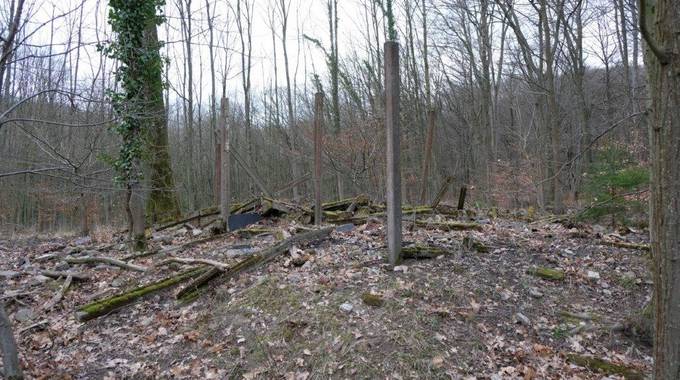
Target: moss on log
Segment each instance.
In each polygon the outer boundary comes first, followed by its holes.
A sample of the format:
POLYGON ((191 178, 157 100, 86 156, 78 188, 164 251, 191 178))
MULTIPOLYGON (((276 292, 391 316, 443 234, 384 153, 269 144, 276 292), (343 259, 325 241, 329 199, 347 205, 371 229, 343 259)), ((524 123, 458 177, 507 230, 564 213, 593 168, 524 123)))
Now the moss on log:
POLYGON ((449 251, 439 247, 424 245, 416 245, 414 246, 402 247, 401 254, 401 259, 414 259, 418 260, 425 259, 430 259, 447 254, 449 251))
POLYGON ((402 212, 405 216, 409 214, 411 215, 416 214, 426 214, 433 213, 434 211, 431 207, 427 206, 403 206, 402 208, 402 212))
POLYGON ((352 198, 348 198, 336 201, 328 202, 322 204, 322 209, 325 211, 345 211, 349 209, 351 205, 360 206, 367 206, 369 203, 369 198, 365 195, 360 195, 352 198))
POLYGON ((618 241, 603 240, 602 239, 601 244, 608 246, 616 247, 621 248, 641 250, 646 251, 650 251, 650 245, 648 244, 644 244, 624 242, 618 241))
POLYGON ((253 254, 241 261, 226 270, 216 268, 212 268, 202 274, 179 292, 176 297, 181 300, 194 299, 202 289, 211 281, 218 278, 227 280, 239 274, 263 265, 282 253, 287 252, 289 248, 296 244, 318 240, 327 237, 334 230, 333 226, 311 231, 295 235, 270 247, 253 254))
POLYGON ((76 312, 76 318, 80 321, 86 321, 109 313, 115 310, 131 303, 143 297, 174 286, 204 273, 208 268, 204 266, 191 269, 156 282, 146 285, 109 297, 87 304, 78 308, 76 312))
POLYGON ((277 235, 279 232, 279 230, 274 228, 255 226, 251 227, 245 228, 235 231, 239 236, 246 237, 250 237, 265 234, 277 235))
POLYGON ((606 375, 615 375, 622 376, 627 380, 643 380, 644 376, 638 371, 629 367, 617 364, 598 358, 573 354, 567 354, 567 361, 571 363, 588 369, 592 371, 602 373, 606 375))
POLYGON ((466 236, 463 240, 463 246, 468 250, 473 250, 479 253, 488 253, 490 250, 488 246, 474 238, 470 236, 466 236))
POLYGON ((557 281, 562 281, 565 277, 565 273, 561 270, 554 269, 541 267, 534 267, 527 270, 528 274, 548 280, 557 281))
POLYGON ((466 230, 482 230, 482 226, 480 224, 472 222, 447 221, 445 222, 432 222, 417 220, 415 222, 416 226, 433 229, 438 229, 443 231, 466 230))
POLYGON ((381 307, 384 303, 384 299, 378 295, 373 293, 367 292, 366 292, 362 294, 361 298, 364 304, 374 307, 381 307))
MULTIPOLYGON (((184 218, 177 219, 156 227, 154 231, 161 231, 189 222, 206 217, 217 215, 219 214, 219 210, 216 206, 212 206, 199 210, 184 218)), ((235 203, 230 206, 230 215, 239 214, 252 210, 259 205, 259 198, 253 198, 244 203, 235 203)))

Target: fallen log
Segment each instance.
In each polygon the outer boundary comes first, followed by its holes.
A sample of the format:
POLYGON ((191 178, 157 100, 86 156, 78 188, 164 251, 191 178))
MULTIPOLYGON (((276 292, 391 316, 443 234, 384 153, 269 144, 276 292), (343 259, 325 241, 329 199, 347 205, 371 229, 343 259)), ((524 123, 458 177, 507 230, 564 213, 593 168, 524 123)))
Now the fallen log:
POLYGON ((532 267, 527 270, 527 274, 528 274, 548 280, 556 281, 560 281, 564 280, 565 276, 564 271, 560 270, 542 267, 532 267))
POLYGON ((360 196, 355 197, 354 201, 349 205, 345 211, 348 212, 354 213, 360 205, 361 206, 368 206, 370 202, 369 198, 367 196, 363 195, 358 195, 360 196))
MULTIPOLYGON (((198 211, 191 215, 184 218, 173 221, 157 227, 156 226, 155 231, 162 231, 176 226, 182 224, 191 222, 195 220, 219 214, 219 210, 214 206, 212 206, 198 211)), ((238 214, 255 208, 260 198, 253 198, 244 203, 240 203, 232 204, 230 210, 230 215, 238 214)))
POLYGON ((416 220, 415 223, 417 226, 426 228, 442 230, 443 231, 466 230, 482 230, 482 226, 480 224, 472 222, 446 221, 448 222, 431 222, 420 220, 416 220))
POLYGON ((274 193, 275 196, 278 196, 289 190, 306 182, 312 178, 311 174, 309 173, 308 173, 303 176, 297 179, 295 179, 286 184, 274 193))
POLYGON ((448 253, 448 251, 442 248, 433 246, 425 245, 417 245, 413 246, 402 247, 401 254, 401 259, 413 259, 417 260, 428 259, 432 259, 444 255, 448 253))
POLYGON ((78 308, 76 312, 76 318, 80 321, 86 321, 109 313, 133 302, 143 297, 179 284, 192 278, 199 276, 209 269, 205 266, 200 266, 166 278, 162 280, 146 285, 87 304, 78 308))
POLYGON ((69 257, 65 258, 65 261, 70 264, 91 264, 102 263, 111 265, 119 267, 124 269, 142 272, 144 272, 148 269, 145 267, 128 263, 120 260, 108 257, 86 256, 81 257, 69 257))
POLYGON ((47 303, 41 308, 45 311, 48 311, 58 304, 64 296, 66 292, 70 286, 73 279, 72 275, 68 275, 62 286, 56 295, 47 303))
POLYGON ((439 204, 443 198, 444 198, 450 187, 450 186, 454 179, 454 177, 450 176, 448 176, 443 183, 440 188, 440 189, 435 197, 432 202, 430 206, 432 209, 436 209, 439 204))
POLYGON ((23 374, 19 364, 18 352, 16 344, 9 319, 7 316, 3 303, 0 303, 0 347, 3 355, 3 370, 5 379, 10 379, 14 380, 23 379, 23 374))
POLYGON ((632 243, 620 241, 604 240, 604 239, 600 241, 602 245, 610 246, 614 247, 630 249, 634 249, 646 251, 650 251, 650 245, 641 243, 632 243))
POLYGON ((365 195, 359 195, 352 198, 341 199, 341 200, 323 203, 321 208, 325 211, 347 211, 351 212, 350 209, 353 204, 355 209, 358 206, 365 206, 369 204, 369 198, 365 195))
POLYGON ((568 362, 588 369, 594 372, 598 372, 609 376, 613 375, 620 376, 627 380, 641 380, 645 378, 643 374, 632 368, 602 359, 590 356, 585 356, 571 353, 566 356, 568 362))
POLYGON ((169 257, 156 265, 158 266, 162 266, 172 262, 176 263, 187 264, 202 264, 209 265, 213 267, 225 270, 229 269, 229 265, 218 261, 208 259, 196 258, 169 257))
POLYGON ((297 244, 319 240, 328 237, 334 229, 334 227, 327 227, 320 229, 311 231, 295 235, 270 247, 251 255, 247 258, 241 261, 225 270, 217 267, 213 267, 208 270, 179 291, 176 297, 179 299, 186 300, 195 298, 206 284, 219 277, 225 280, 227 280, 239 274, 258 267, 270 261, 279 255, 285 253, 293 246, 297 244))
POLYGON ((81 272, 63 271, 48 270, 44 270, 40 272, 44 276, 55 279, 71 277, 74 281, 87 281, 93 277, 89 274, 81 272))

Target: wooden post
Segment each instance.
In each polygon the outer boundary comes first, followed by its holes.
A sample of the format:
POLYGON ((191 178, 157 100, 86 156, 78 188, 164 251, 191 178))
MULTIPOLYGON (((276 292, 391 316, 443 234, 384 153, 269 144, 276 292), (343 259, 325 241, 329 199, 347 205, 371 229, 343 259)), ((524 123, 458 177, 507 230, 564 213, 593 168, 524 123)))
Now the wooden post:
MULTIPOLYGON (((129 193, 129 207, 131 211, 132 224, 131 237, 132 251, 145 251, 147 247, 146 234, 146 225, 144 196, 142 190, 142 184, 140 183, 140 179, 134 179, 130 186, 129 193)), ((138 164, 134 166, 138 168, 138 164)))
POLYGON ((322 162, 322 134, 323 112, 323 93, 317 92, 315 96, 314 134, 314 163, 315 167, 314 172, 315 212, 314 220, 316 225, 320 225, 322 221, 321 190, 322 162))
POLYGON ((399 44, 395 41, 386 41, 384 45, 385 85, 385 119, 387 142, 386 148, 387 155, 386 160, 387 166, 386 170, 387 174, 386 192, 387 208, 387 234, 388 260, 391 265, 396 265, 400 261, 402 233, 401 222, 401 181, 400 158, 400 129, 399 125, 400 105, 400 85, 399 44))
POLYGON ((12 330, 10 321, 6 313, 3 303, 0 303, 0 352, 2 352, 4 377, 7 379, 23 379, 23 375, 18 357, 18 351, 12 330))
POLYGON ((222 163, 221 156, 222 152, 221 135, 220 126, 216 125, 214 132, 213 130, 215 140, 214 147, 215 154, 214 169, 213 188, 214 204, 219 207, 221 200, 221 169, 222 163))
POLYGON ((230 149, 228 127, 227 123, 228 99, 222 97, 220 107, 219 127, 221 130, 221 146, 223 150, 221 155, 220 186, 220 218, 224 232, 229 231, 229 222, 230 202, 231 194, 229 186, 230 184, 230 149))
POLYGON ((464 208, 465 201, 467 189, 465 186, 462 186, 460 190, 460 191, 457 208, 459 210, 463 210, 464 208))
POLYGON ((430 171, 433 141, 436 118, 436 114, 435 110, 431 109, 427 111, 428 117, 428 126, 422 170, 420 204, 425 204, 427 199, 429 175, 430 171))

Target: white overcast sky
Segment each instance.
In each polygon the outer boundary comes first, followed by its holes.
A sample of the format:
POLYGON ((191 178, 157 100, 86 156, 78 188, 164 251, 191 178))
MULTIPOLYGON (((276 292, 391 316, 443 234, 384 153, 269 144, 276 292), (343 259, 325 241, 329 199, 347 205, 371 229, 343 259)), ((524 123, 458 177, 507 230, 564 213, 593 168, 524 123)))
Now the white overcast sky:
MULTIPOLYGON (((35 29, 55 15, 72 12, 55 23, 54 34, 50 33, 49 25, 43 26, 29 41, 36 45, 47 45, 52 37, 56 50, 65 50, 68 45, 68 39, 76 39, 80 5, 83 10, 82 40, 87 46, 80 52, 79 79, 87 85, 96 71, 99 61, 95 46, 98 41, 107 38, 108 27, 106 23, 107 0, 27 0, 31 5, 28 31, 35 29)), ((309 43, 301 40, 302 33, 318 38, 327 45, 329 37, 326 0, 291 0, 287 43, 292 74, 298 73, 295 78, 299 90, 313 70, 323 76, 327 73, 323 57, 319 51, 309 43)), ((270 85, 273 78, 273 67, 272 40, 268 11, 278 0, 253 0, 255 4, 253 19, 253 56, 252 79, 254 92, 270 85)), ((193 63, 195 98, 207 99, 210 89, 207 37, 206 6, 205 0, 192 0, 193 40, 193 63)), ((219 39, 225 35, 217 32, 215 44, 221 46, 227 45, 232 51, 228 85, 228 96, 238 98, 242 95, 240 77, 240 44, 234 19, 234 12, 229 10, 230 4, 235 7, 235 0, 209 0, 215 7, 215 29, 229 32, 228 40, 219 39), (227 16, 232 20, 227 25, 227 16)), ((341 58, 352 49, 362 49, 365 45, 362 31, 366 28, 362 2, 371 0, 339 0, 340 34, 339 32, 341 58)), ((183 57, 182 36, 180 32, 177 5, 180 0, 169 0, 166 5, 168 24, 159 27, 160 38, 168 42, 167 54, 172 61, 168 76, 174 88, 179 89, 181 85, 183 57)), ((281 40, 278 41, 279 86, 285 86, 281 40)), ((218 72, 222 71, 225 53, 220 49, 216 49, 218 72)), ((597 59, 590 53, 588 63, 598 65, 597 59)), ((598 32, 592 25, 588 32, 592 36, 598 32)), ((8 0, 0 8, 6 14, 8 0)), ((70 54, 69 61, 74 64, 75 54, 70 54)), ((397 18, 402 11, 397 8, 397 18)), ((420 1, 413 1, 415 7, 420 1)), ((277 20, 277 34, 280 27, 277 20)), ((613 27, 606 33, 613 33, 613 27)))

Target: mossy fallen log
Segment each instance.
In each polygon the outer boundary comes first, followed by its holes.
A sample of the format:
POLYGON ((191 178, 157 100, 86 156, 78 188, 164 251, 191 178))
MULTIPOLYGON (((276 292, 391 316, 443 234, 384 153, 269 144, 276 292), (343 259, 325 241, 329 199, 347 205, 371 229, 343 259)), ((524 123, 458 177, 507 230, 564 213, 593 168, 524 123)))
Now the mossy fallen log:
MULTIPOLYGON (((215 206, 210 206, 212 207, 205 208, 193 213, 186 217, 166 223, 155 228, 155 231, 162 231, 182 224, 191 222, 195 220, 219 214, 219 209, 215 206)), ((230 210, 231 215, 243 213, 254 209, 259 203, 259 198, 252 198, 244 203, 236 203, 231 205, 230 210)))
POLYGON ((401 254, 401 259, 414 259, 418 260, 427 259, 432 259, 450 252, 442 248, 433 246, 425 245, 415 245, 413 246, 402 247, 401 254))
POLYGON ((473 250, 479 253, 487 253, 490 251, 489 247, 480 241, 470 236, 466 236, 463 240, 463 245, 466 249, 471 251, 473 250))
POLYGON ((449 221, 443 222, 432 222, 421 220, 416 220, 415 223, 417 226, 430 229, 436 229, 444 231, 465 230, 482 230, 482 226, 480 224, 472 222, 449 221))
POLYGON ((606 375, 613 375, 622 376, 627 380, 643 380, 644 376, 638 371, 629 367, 613 363, 599 358, 574 354, 567 354, 567 361, 571 363, 588 369, 592 371, 602 373, 606 375))
POLYGON ((354 217, 353 213, 352 212, 342 211, 323 211, 323 220, 329 223, 335 223, 341 221, 345 221, 350 219, 354 217))
POLYGON ((402 213, 404 216, 416 214, 416 215, 423 214, 429 214, 435 212, 433 211, 435 210, 428 206, 403 206, 402 209, 402 213))
POLYGON ((138 287, 134 289, 81 306, 76 311, 76 318, 80 321, 86 321, 109 313, 133 302, 143 297, 179 284, 204 273, 209 269, 205 266, 193 268, 150 284, 138 287))
POLYGON ((202 274, 178 292, 177 298, 183 300, 194 299, 207 284, 213 280, 219 278, 223 280, 227 280, 239 274, 263 265, 283 253, 287 252, 289 248, 296 244, 314 241, 325 238, 334 230, 333 226, 311 231, 295 235, 268 248, 253 254, 226 270, 214 267, 202 274))
POLYGON ((527 272, 528 274, 542 278, 548 280, 556 281, 560 281, 564 280, 565 276, 564 271, 555 269, 539 267, 528 268, 527 272))
POLYGON ((650 245, 642 243, 633 243, 618 241, 605 240, 601 240, 601 244, 614 247, 621 248, 641 250, 646 251, 650 251, 650 245))
POLYGON ((384 299, 379 295, 373 293, 367 292, 366 292, 361 295, 361 298, 364 304, 374 307, 381 307, 384 303, 384 299))
POLYGON ((239 236, 244 237, 251 237, 264 234, 268 234, 276 236, 280 235, 280 230, 273 228, 256 226, 245 228, 235 231, 239 236))
POLYGON ((359 206, 367 206, 369 203, 369 198, 365 195, 359 195, 352 198, 348 198, 336 201, 328 202, 322 204, 322 209, 325 211, 347 211, 351 212, 354 210, 351 210, 352 206, 355 208, 359 206))

